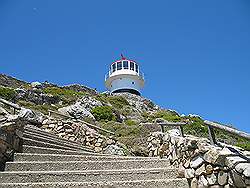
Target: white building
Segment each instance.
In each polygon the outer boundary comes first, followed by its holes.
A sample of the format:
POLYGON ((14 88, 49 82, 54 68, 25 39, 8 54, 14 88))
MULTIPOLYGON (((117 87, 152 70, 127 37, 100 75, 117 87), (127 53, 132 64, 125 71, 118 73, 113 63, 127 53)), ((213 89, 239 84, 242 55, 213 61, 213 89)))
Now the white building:
POLYGON ((128 92, 139 95, 141 94, 141 90, 144 86, 144 76, 137 62, 127 59, 126 58, 122 56, 122 59, 116 61, 111 64, 109 68, 109 72, 105 75, 105 85, 108 90, 112 93, 124 92, 128 92))

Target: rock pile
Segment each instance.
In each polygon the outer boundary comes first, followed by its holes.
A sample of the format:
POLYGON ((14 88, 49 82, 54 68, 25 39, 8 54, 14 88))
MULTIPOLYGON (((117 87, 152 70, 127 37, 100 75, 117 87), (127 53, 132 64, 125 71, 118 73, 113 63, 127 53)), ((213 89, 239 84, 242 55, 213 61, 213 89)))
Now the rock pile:
POLYGON ((241 151, 237 148, 230 146, 225 146, 221 147, 210 145, 207 139, 203 139, 191 136, 180 137, 177 130, 176 130, 165 133, 157 132, 151 134, 148 139, 149 156, 156 156, 167 157, 170 161, 170 163, 178 168, 179 176, 187 178, 192 188, 200 187, 250 187, 250 169, 249 152, 241 151))
POLYGON ((110 136, 107 137, 98 133, 98 132, 93 129, 89 128, 88 126, 83 123, 76 120, 60 120, 49 117, 50 118, 44 120, 41 128, 49 132, 51 132, 57 135, 62 138, 69 140, 78 142, 85 146, 89 146, 97 152, 110 154, 119 155, 125 155, 125 152, 123 148, 124 146, 117 141, 114 137, 110 136))

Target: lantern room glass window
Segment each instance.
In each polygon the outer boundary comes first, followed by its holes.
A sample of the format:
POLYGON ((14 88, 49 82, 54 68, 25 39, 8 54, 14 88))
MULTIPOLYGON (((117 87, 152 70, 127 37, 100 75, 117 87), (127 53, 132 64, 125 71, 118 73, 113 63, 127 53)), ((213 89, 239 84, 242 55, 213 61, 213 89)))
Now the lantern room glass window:
POLYGON ((139 71, 139 67, 136 63, 135 65, 136 70, 137 74, 139 71))
POLYGON ((128 69, 128 61, 123 61, 123 67, 124 69, 128 69))
POLYGON ((133 70, 134 72, 134 62, 130 62, 130 70, 133 70))
POLYGON ((111 72, 115 72, 116 70, 116 64, 115 63, 112 65, 111 72))
POLYGON ((117 62, 117 70, 121 70, 122 68, 122 62, 117 62))

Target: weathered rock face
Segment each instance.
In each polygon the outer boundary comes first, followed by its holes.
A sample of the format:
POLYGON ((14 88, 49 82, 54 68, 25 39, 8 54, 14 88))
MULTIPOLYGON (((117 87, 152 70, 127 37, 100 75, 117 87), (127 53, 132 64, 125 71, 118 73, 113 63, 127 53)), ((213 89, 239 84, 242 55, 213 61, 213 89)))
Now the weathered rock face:
POLYGON ((93 120, 95 119, 93 115, 85 108, 82 106, 81 102, 76 102, 75 104, 65 107, 64 107, 57 110, 63 114, 68 115, 69 115, 78 119, 80 119, 89 118, 93 120))
POLYGON ((54 96, 50 94, 46 94, 44 93, 40 90, 35 88, 33 89, 25 90, 27 89, 21 89, 19 88, 15 90, 17 94, 16 99, 17 100, 23 100, 33 102, 35 104, 40 104, 38 105, 47 104, 55 104, 59 102, 60 100, 61 99, 57 96, 54 96))
POLYGON ((125 155, 125 153, 124 146, 118 142, 115 138, 111 136, 109 137, 103 136, 93 129, 89 128, 88 126, 83 123, 76 120, 58 120, 51 117, 47 119, 46 118, 43 122, 43 126, 41 128, 49 132, 51 132, 57 135, 62 138, 69 140, 78 142, 85 146, 88 146, 94 149, 96 152, 103 153, 118 155, 125 155))
POLYGON ((2 86, 15 88, 22 87, 26 85, 27 85, 27 83, 23 81, 17 79, 10 76, 4 75, 5 74, 0 74, 0 85, 2 86))
POLYGON ((155 132, 150 135, 148 139, 149 156, 154 156, 167 157, 174 166, 178 167, 179 176, 184 177, 190 180, 190 187, 194 188, 201 187, 250 187, 250 166, 249 153, 243 152, 236 148, 232 148, 232 146, 218 147, 210 145, 207 139, 203 139, 191 136, 180 137, 176 133, 177 129, 173 131, 169 131, 165 134, 161 132, 155 132))
POLYGON ((35 125, 39 127, 41 126, 43 121, 45 118, 46 117, 42 114, 37 112, 35 112, 29 109, 22 108, 19 113, 18 115, 22 120, 27 122, 28 123, 35 125))
POLYGON ((97 100, 92 97, 88 96, 83 96, 79 102, 80 105, 87 110, 90 111, 95 107, 100 106, 102 106, 102 103, 101 102, 97 100))
POLYGON ((128 101, 130 105, 135 107, 135 108, 141 112, 146 111, 155 111, 160 109, 160 107, 156 105, 151 101, 148 99, 144 98, 144 97, 133 94, 127 93, 115 93, 112 95, 118 96, 122 96, 128 101))

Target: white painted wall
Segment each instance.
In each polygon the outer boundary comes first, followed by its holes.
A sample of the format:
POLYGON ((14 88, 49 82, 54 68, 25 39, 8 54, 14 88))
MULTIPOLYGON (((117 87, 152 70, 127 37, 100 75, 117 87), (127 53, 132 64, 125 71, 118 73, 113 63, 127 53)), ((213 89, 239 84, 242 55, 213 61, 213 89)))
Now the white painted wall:
POLYGON ((140 85, 139 80, 134 79, 130 78, 122 77, 124 78, 119 78, 115 79, 111 82, 110 89, 111 93, 112 92, 119 89, 133 89, 138 91, 139 93, 140 91, 140 85), (134 85, 133 83, 134 81, 134 85))

